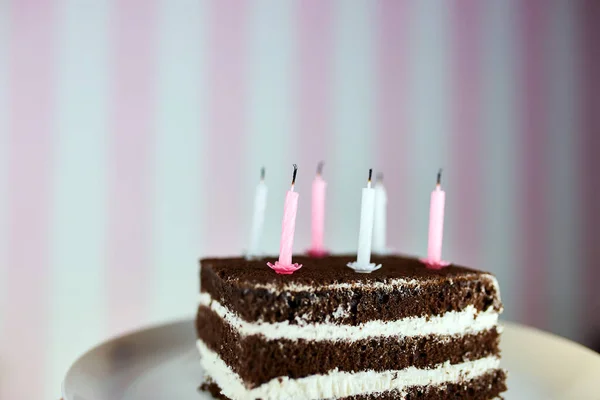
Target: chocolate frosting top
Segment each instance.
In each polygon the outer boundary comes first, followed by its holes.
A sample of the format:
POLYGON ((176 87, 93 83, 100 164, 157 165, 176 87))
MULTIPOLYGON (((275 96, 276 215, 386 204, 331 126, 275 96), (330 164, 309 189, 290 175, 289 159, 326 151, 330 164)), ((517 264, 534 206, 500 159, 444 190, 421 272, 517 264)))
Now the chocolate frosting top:
POLYGON ((314 258, 302 255, 298 255, 293 257, 293 262, 302 264, 302 268, 290 275, 280 275, 267 266, 267 262, 275 262, 278 257, 267 257, 257 260, 247 260, 241 257, 229 258, 205 258, 200 261, 203 266, 210 267, 219 278, 226 282, 239 285, 272 285, 278 287, 295 284, 300 285, 319 285, 386 282, 393 279, 400 279, 426 281, 435 281, 484 274, 488 273, 456 265, 452 265, 439 269, 427 268, 425 264, 416 258, 398 255, 372 256, 371 263, 382 264, 381 268, 370 273, 359 273, 346 266, 357 259, 354 255, 332 255, 321 258, 314 258))

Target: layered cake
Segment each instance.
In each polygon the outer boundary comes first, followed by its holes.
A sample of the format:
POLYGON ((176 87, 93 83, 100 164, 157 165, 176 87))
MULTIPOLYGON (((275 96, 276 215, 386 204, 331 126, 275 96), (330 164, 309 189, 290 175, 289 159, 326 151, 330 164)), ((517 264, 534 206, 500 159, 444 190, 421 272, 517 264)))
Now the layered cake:
POLYGON ((498 316, 502 308, 497 280, 492 274, 454 265, 439 269, 430 269, 417 259, 401 256, 373 257, 372 262, 383 264, 382 268, 369 274, 359 274, 346 266, 356 257, 330 256, 321 259, 298 256, 294 260, 304 266, 292 275, 278 275, 265 265, 265 260, 248 261, 242 258, 211 258, 201 260, 201 290, 196 324, 198 337, 197 343, 206 380, 202 387, 219 399, 455 399, 493 399, 505 390, 505 372, 499 368, 500 357, 498 316))

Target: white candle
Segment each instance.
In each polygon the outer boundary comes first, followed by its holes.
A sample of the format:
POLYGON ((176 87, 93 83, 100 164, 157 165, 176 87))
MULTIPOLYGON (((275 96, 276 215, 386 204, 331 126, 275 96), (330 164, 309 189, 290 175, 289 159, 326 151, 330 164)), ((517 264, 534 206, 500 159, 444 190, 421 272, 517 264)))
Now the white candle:
POLYGON ((254 207, 250 237, 250 244, 247 255, 247 259, 258 258, 262 257, 261 244, 267 199, 268 189, 265 180, 265 169, 261 168, 261 177, 255 192, 254 207))
POLYGON ((371 186, 372 169, 370 169, 367 187, 362 189, 361 213, 357 255, 357 262, 349 263, 348 266, 358 272, 370 272, 380 268, 382 265, 376 265, 370 262, 374 217, 375 193, 374 189, 371 186))
POLYGON ((386 244, 387 200, 387 196, 385 188, 383 184, 383 176, 380 174, 377 179, 375 187, 375 201, 374 219, 373 236, 373 252, 379 254, 383 254, 387 253, 386 244))

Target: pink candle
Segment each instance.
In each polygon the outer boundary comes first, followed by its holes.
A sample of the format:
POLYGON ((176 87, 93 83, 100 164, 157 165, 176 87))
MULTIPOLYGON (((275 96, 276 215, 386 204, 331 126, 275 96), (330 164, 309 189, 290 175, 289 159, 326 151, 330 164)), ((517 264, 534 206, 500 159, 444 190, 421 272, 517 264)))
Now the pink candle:
POLYGON ((312 236, 311 247, 308 251, 308 254, 313 257, 322 257, 328 254, 323 245, 324 239, 325 200, 326 188, 327 184, 322 177, 323 162, 320 162, 318 166, 316 175, 312 185, 312 205, 311 226, 312 236))
POLYGON ((298 202, 298 193, 294 192, 294 188, 297 171, 297 167, 294 163, 294 168, 292 182, 290 190, 287 192, 284 207, 284 214, 282 224, 282 231, 280 245, 280 251, 279 260, 273 264, 271 263, 267 263, 269 267, 279 274, 291 274, 303 266, 292 262, 293 245, 295 230, 295 226, 298 202))
POLYGON ((441 169, 437 176, 437 183, 435 189, 431 192, 430 209, 429 231, 428 246, 428 255, 427 259, 423 260, 429 267, 436 269, 440 268, 449 264, 449 263, 442 260, 443 227, 444 223, 445 193, 441 188, 441 169))

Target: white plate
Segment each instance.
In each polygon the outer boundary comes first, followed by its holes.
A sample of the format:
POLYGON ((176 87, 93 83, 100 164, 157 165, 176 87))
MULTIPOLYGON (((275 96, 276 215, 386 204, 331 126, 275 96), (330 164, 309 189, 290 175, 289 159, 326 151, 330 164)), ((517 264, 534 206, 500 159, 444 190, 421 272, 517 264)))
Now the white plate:
MULTIPOLYGON (((206 400, 212 398, 196 390, 202 381, 202 373, 195 345, 195 331, 192 321, 183 321, 135 332, 109 341, 91 350, 76 361, 67 374, 63 386, 64 400, 206 400)), ((600 355, 586 348, 562 338, 544 332, 510 323, 504 323, 505 328, 502 338, 503 367, 509 370, 508 386, 509 390, 504 396, 506 400, 521 399, 600 399, 600 355)))

